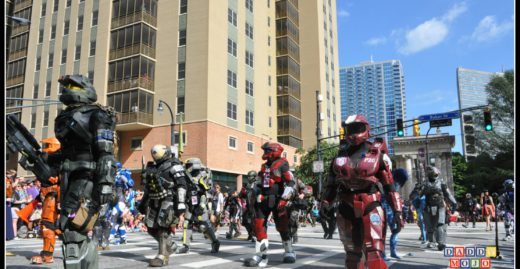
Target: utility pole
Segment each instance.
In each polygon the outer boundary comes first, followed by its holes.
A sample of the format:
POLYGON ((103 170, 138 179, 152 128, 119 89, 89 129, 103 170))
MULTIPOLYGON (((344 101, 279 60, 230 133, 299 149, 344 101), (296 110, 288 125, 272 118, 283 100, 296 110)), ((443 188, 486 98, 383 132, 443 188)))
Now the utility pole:
MULTIPOLYGON (((322 99, 322 97, 319 91, 316 91, 316 95, 317 115, 316 129, 317 145, 317 154, 318 162, 322 161, 321 160, 320 137, 321 135, 320 123, 321 119, 321 115, 320 106, 322 99)), ((318 192, 318 198, 321 199, 322 187, 322 174, 321 170, 318 174, 319 185, 318 192)))

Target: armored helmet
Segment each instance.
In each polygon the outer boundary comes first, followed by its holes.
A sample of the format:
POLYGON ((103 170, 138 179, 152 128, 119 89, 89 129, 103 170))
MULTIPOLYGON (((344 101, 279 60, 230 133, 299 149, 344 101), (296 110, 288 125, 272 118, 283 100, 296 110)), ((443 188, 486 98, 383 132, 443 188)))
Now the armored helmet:
POLYGON ((506 191, 510 191, 514 190, 515 185, 513 180, 511 179, 506 179, 503 184, 504 187, 506 191))
POLYGON ((153 146, 151 150, 151 153, 152 157, 156 163, 161 163, 170 158, 172 154, 171 151, 170 147, 160 144, 156 144, 158 145, 153 146))
POLYGON ((117 170, 121 170, 122 168, 122 163, 120 162, 116 162, 116 166, 117 170))
POLYGON ((469 193, 466 193, 466 198, 469 199, 473 196, 469 193))
POLYGON ((41 140, 42 146, 42 150, 44 153, 51 154, 56 152, 60 149, 61 145, 58 139, 54 137, 49 137, 51 138, 48 138, 41 140))
POLYGON ((63 104, 67 105, 79 104, 77 103, 89 104, 93 103, 97 101, 97 95, 95 89, 93 85, 87 77, 80 75, 67 75, 59 78, 58 81, 61 85, 61 94, 59 99, 63 104))
POLYGON ((272 143, 266 142, 261 147, 264 152, 263 156, 262 154, 262 159, 265 160, 271 160, 276 159, 281 157, 281 155, 284 150, 284 149, 280 144, 276 143, 272 143))
POLYGON ((440 172, 438 168, 433 166, 427 166, 426 168, 426 172, 427 176, 430 180, 434 180, 437 179, 440 174, 440 172))
POLYGON ((193 158, 187 159, 185 163, 186 171, 190 172, 190 173, 194 171, 198 171, 202 170, 202 163, 200 159, 195 157, 193 158))
POLYGON ((367 119, 363 115, 357 114, 359 115, 352 115, 348 117, 342 124, 345 129, 347 142, 351 145, 355 145, 356 146, 361 144, 368 140, 369 136, 369 132, 370 128, 367 119))
POLYGON ((257 172, 253 170, 249 171, 247 174, 247 178, 249 182, 249 183, 253 183, 256 179, 257 175, 257 172))

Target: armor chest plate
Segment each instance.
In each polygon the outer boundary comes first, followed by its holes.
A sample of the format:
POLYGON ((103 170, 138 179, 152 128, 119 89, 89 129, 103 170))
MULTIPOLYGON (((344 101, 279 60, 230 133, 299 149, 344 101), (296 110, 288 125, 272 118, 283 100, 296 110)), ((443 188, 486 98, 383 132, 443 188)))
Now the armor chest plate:
POLYGON ((262 184, 263 188, 269 188, 273 186, 275 184, 282 184, 282 173, 280 168, 281 164, 281 162, 277 161, 270 165, 270 166, 266 164, 263 164, 261 170, 262 184))
POLYGON ((343 156, 335 158, 332 167, 334 173, 337 179, 349 189, 354 190, 366 189, 371 185, 378 182, 378 180, 375 176, 380 167, 380 159, 378 155, 371 154, 364 156, 364 154, 359 155, 355 154, 351 156, 343 156))

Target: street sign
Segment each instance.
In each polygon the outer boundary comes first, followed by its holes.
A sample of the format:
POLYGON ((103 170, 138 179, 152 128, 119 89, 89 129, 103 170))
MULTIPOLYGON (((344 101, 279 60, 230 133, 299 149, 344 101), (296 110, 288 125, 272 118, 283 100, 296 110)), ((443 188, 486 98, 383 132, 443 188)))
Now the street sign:
POLYGON ((418 116, 418 120, 423 121, 442 120, 452 119, 459 118, 460 116, 460 112, 458 111, 455 111, 451 112, 435 114, 423 115, 419 117, 418 116))
POLYGON ((434 120, 430 121, 430 128, 436 127, 451 126, 452 124, 452 120, 450 119, 443 119, 441 120, 434 120))
POLYGON ((314 161, 313 164, 313 172, 316 173, 320 173, 324 171, 324 166, 323 161, 314 161))

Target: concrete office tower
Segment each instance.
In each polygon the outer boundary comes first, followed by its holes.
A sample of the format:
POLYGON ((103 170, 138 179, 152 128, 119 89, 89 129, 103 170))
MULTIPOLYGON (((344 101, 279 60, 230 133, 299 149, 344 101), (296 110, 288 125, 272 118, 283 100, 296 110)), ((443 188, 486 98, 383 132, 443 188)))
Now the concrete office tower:
POLYGON ((341 111, 342 119, 346 119, 347 116, 355 114, 363 114, 371 124, 371 136, 379 134, 387 141, 389 148, 389 153, 393 156, 393 149, 388 142, 392 140, 396 135, 396 119, 400 119, 406 120, 406 106, 404 77, 403 68, 399 60, 390 60, 379 62, 364 62, 354 66, 341 68, 340 72, 341 102, 341 111))
MULTIPOLYGON (((124 166, 134 170, 139 182, 142 156, 150 162, 150 147, 159 143, 170 145, 172 119, 168 105, 173 112, 176 145, 183 137, 184 150, 180 159, 198 157, 212 170, 216 181, 229 186, 241 185, 241 175, 261 167, 262 143, 279 140, 286 145, 284 154, 292 165, 299 164, 299 157, 295 154, 298 144, 288 142, 278 126, 281 107, 277 90, 277 18, 282 18, 280 3, 286 1, 233 0, 212 1, 202 0, 174 0, 168 1, 146 0, 87 1, 37 0, 14 2, 14 12, 22 9, 29 13, 31 22, 26 43, 27 63, 18 69, 19 65, 8 63, 8 71, 17 75, 8 77, 8 88, 16 86, 11 80, 22 81, 22 97, 57 100, 59 95, 58 76, 77 73, 86 75, 92 79, 98 93, 98 103, 115 107, 117 115, 118 156, 124 166), (156 110, 161 102, 164 114, 156 110), (181 117, 183 134, 179 137, 181 117), (26 2, 30 3, 29 7, 21 7, 26 2), (18 78, 19 69, 24 77, 18 78)), ((62 105, 22 109, 22 121, 35 135, 37 139, 53 136, 54 120, 62 105)), ((301 9, 297 1, 287 1, 291 5, 301 9)), ((315 115, 307 122, 315 127, 315 115)), ((300 102, 297 109, 305 106, 300 102)), ((316 106, 313 100, 310 107, 316 106)))
MULTIPOLYGON (((488 94, 486 91, 486 87, 494 75, 503 75, 503 73, 496 72, 494 73, 475 70, 458 67, 457 70, 457 85, 459 104, 459 109, 489 104, 487 102, 488 94)), ((482 132, 484 131, 482 126, 475 125, 473 121, 473 113, 483 113, 481 109, 477 111, 469 112, 464 112, 460 120, 463 153, 466 159, 469 160, 476 157, 480 152, 478 148, 475 144, 475 132, 482 132)), ((505 131, 503 126, 500 126, 496 120, 494 122, 494 130, 497 132, 505 131)))

